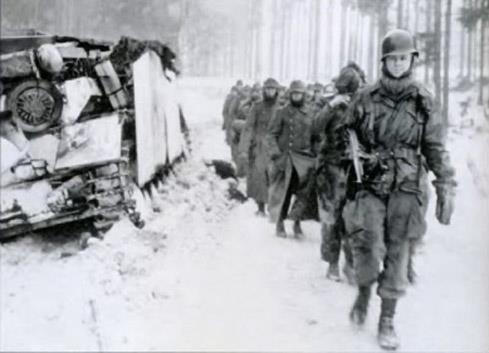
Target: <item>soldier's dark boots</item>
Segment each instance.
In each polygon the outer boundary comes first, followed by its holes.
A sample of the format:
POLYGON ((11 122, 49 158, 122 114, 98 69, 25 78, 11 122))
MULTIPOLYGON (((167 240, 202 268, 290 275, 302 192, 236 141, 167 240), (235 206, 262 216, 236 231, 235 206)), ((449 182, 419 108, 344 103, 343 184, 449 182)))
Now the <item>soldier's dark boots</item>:
POLYGON ((395 299, 386 299, 382 299, 380 319, 379 318, 378 335, 377 337, 379 346, 383 349, 388 350, 395 350, 400 346, 400 341, 396 333, 393 322, 397 300, 395 299))
POLYGON ((304 236, 304 234, 301 227, 300 221, 295 221, 294 224, 293 229, 294 237, 297 239, 302 239, 304 236))
POLYGON ((333 262, 329 264, 327 273, 326 275, 327 279, 329 279, 333 281, 338 282, 341 280, 339 271, 339 267, 338 262, 333 262))
POLYGON ((354 324, 361 327, 364 323, 367 316, 368 308, 371 292, 371 286, 359 286, 359 290, 356 299, 350 312, 350 321, 354 324))
POLYGON ((286 238, 287 236, 286 234, 283 220, 279 220, 276 225, 276 236, 283 238, 286 238))
POLYGON ((261 217, 265 217, 265 204, 263 202, 259 202, 257 203, 258 209, 256 213, 256 215, 261 217))

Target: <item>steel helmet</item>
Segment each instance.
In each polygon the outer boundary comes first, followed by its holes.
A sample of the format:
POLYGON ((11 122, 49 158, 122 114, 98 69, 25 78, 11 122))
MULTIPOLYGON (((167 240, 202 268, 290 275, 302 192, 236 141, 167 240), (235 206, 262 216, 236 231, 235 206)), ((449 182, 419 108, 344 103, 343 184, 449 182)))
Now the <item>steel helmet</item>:
POLYGON ((360 74, 352 67, 346 67, 343 68, 340 72, 340 74, 337 78, 335 82, 335 86, 339 94, 343 94, 348 93, 353 93, 357 91, 361 84, 362 80, 360 74))
POLYGON ((47 43, 40 46, 37 50, 37 55, 39 62, 40 67, 44 70, 50 73, 57 73, 61 71, 63 66, 63 59, 58 49, 52 44, 47 43))
POLYGON ((400 29, 395 29, 388 32, 385 36, 382 41, 382 60, 386 58, 387 56, 392 55, 412 54, 418 56, 419 54, 415 47, 414 39, 410 32, 400 29))
POLYGON ((278 89, 279 87, 279 85, 277 81, 273 78, 269 78, 265 80, 263 87, 264 89, 267 88, 273 88, 278 89))
POLYGON ((294 92, 305 93, 306 89, 306 87, 304 83, 300 80, 295 80, 291 82, 289 89, 289 90, 292 94, 294 92))

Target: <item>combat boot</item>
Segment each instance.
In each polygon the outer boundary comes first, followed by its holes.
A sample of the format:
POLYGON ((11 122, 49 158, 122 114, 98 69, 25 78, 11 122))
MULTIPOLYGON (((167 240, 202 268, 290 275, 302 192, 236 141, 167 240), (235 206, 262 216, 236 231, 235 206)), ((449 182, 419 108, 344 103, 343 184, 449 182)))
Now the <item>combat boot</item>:
POLYGON ((287 236, 286 234, 283 220, 279 220, 276 225, 276 236, 283 238, 286 238, 287 236))
POLYGON ((259 202, 257 203, 258 209, 256 213, 257 216, 261 217, 265 217, 265 204, 263 202, 259 202))
POLYGON ((338 262, 333 262, 329 264, 328 269, 326 276, 329 279, 333 281, 339 282, 341 280, 339 271, 339 267, 338 262))
POLYGON ((388 350, 395 350, 399 347, 400 343, 399 339, 396 333, 393 322, 397 300, 395 299, 382 299, 380 319, 379 318, 378 335, 377 337, 379 346, 383 349, 388 350))
POLYGON ((354 324, 360 326, 364 324, 367 314, 371 291, 371 286, 358 286, 359 290, 356 299, 350 312, 350 321, 354 324))
POLYGON ((293 228, 294 236, 297 239, 302 239, 304 236, 301 226, 300 221, 295 221, 294 224, 293 228))

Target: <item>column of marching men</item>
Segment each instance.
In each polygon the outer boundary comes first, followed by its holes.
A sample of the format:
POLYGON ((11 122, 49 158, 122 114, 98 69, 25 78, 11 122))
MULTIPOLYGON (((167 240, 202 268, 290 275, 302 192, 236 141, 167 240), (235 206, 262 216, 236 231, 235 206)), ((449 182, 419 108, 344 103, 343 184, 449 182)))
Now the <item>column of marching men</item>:
POLYGON ((345 259, 342 271, 348 283, 359 288, 350 312, 351 323, 361 326, 365 323, 372 286, 377 283, 377 293, 381 298, 381 312, 378 324, 377 339, 381 348, 392 350, 400 345, 394 326, 394 318, 398 300, 405 294, 407 285, 416 281, 413 263, 416 248, 426 231, 425 215, 428 201, 428 171, 433 172, 436 195, 436 218, 442 224, 448 225, 452 214, 455 185, 455 173, 444 145, 445 132, 432 97, 425 87, 414 79, 413 72, 418 55, 412 35, 406 31, 397 29, 387 33, 382 42, 381 74, 375 82, 367 84, 363 70, 353 62, 346 64, 330 84, 306 84, 300 80, 293 80, 287 88, 272 77, 248 87, 240 80, 231 88, 223 107, 223 128, 239 177, 246 177, 248 196, 256 202, 258 216, 268 216, 274 223, 276 237, 287 238, 284 220, 292 220, 292 235, 298 239, 304 237, 301 220, 318 220, 321 225, 321 258, 328 263, 326 278, 341 282, 339 263, 341 248, 345 259))

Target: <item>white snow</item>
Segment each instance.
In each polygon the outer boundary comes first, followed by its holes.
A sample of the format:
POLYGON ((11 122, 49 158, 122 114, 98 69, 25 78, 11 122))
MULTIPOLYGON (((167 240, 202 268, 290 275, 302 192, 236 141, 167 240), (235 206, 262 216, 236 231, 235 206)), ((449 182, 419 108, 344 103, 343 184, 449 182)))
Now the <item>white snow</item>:
MULTIPOLYGON (((215 84, 207 92, 202 81, 182 81, 183 99, 193 138, 193 154, 188 162, 177 167, 176 174, 158 187, 152 204, 140 196, 140 203, 148 220, 146 228, 138 231, 125 219, 115 225, 102 241, 90 238, 88 249, 79 252, 76 238, 64 232, 52 237, 27 236, 0 246, 0 350, 87 351, 199 350, 204 351, 378 351, 375 337, 380 300, 374 295, 365 329, 357 331, 349 325, 348 312, 355 295, 355 288, 326 280, 326 267, 319 255, 319 225, 309 221, 305 225, 306 238, 302 241, 275 238, 273 225, 267 219, 255 217, 255 205, 250 201, 242 205, 226 200, 227 182, 221 180, 202 164, 202 158, 230 158, 221 128, 221 106, 227 89, 215 84), (161 212, 155 214, 149 206, 158 206, 161 212)), ((417 259, 418 283, 398 305, 397 328, 405 351, 487 351, 489 347, 489 276, 488 197, 489 165, 488 160, 489 128, 480 111, 471 108, 477 123, 473 127, 452 129, 449 144, 459 180, 455 215, 449 228, 435 222, 433 201, 428 214, 429 230, 417 259)), ((454 95, 453 101, 456 105, 459 97, 454 95)))

